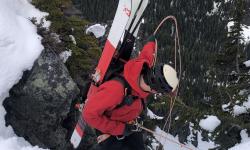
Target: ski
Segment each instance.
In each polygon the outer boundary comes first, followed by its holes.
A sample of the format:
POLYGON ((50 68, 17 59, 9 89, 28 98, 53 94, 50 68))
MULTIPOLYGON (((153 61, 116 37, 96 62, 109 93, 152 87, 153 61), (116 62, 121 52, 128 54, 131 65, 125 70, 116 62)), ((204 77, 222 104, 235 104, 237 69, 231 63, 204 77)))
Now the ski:
POLYGON ((129 30, 133 24, 134 23, 136 14, 140 8, 142 3, 143 3, 143 0, 132 0, 132 3, 131 16, 129 19, 127 24, 125 28, 126 31, 130 31, 129 30))
POLYGON ((150 0, 132 0, 132 4, 131 15, 125 28, 125 30, 123 33, 123 35, 117 47, 116 53, 112 57, 112 59, 108 67, 103 79, 104 83, 107 80, 115 73, 121 72, 123 69, 124 63, 129 60, 130 57, 134 46, 135 39, 137 35, 139 28, 141 20, 142 15, 149 1, 150 0), (138 30, 132 30, 136 28, 138 30))
POLYGON ((129 32, 133 34, 134 36, 135 37, 136 37, 138 32, 135 32, 139 30, 140 25, 143 15, 143 14, 149 3, 149 0, 143 0, 140 7, 139 8, 137 12, 135 17, 134 18, 134 22, 129 30, 129 32))
MULTIPOLYGON (((121 38, 129 19, 131 16, 132 0, 119 0, 118 6, 117 9, 111 28, 106 42, 100 59, 94 75, 93 74, 93 79, 95 83, 100 83, 103 79, 107 69, 114 54, 117 48, 117 46, 121 38)), ((70 141, 74 148, 76 149, 79 145, 83 136, 85 135, 84 130, 86 126, 86 124, 82 117, 82 115, 80 115, 79 119, 75 127, 72 135, 70 141)), ((95 87, 92 83, 87 94, 89 94, 95 87)))
POLYGON ((131 3, 131 9, 124 8, 123 11, 128 16, 125 18, 118 18, 115 16, 108 38, 104 47, 104 49, 100 59, 94 75, 93 74, 93 79, 97 84, 101 84, 104 80, 107 71, 110 66, 111 62, 116 50, 118 50, 118 57, 116 58, 120 58, 122 55, 121 59, 123 59, 128 60, 131 54, 133 47, 134 42, 138 32, 136 32, 139 27, 142 16, 143 13, 147 6, 149 2, 149 0, 132 0, 131 3), (124 24, 119 20, 126 20, 127 18, 127 22, 126 25, 124 24), (124 30, 116 30, 117 26, 121 26, 119 28, 124 30), (123 53, 126 47, 127 51, 123 53), (121 27, 122 24, 122 29, 121 27))
MULTIPOLYGON (((127 24, 123 42, 121 46, 118 50, 118 52, 116 58, 117 59, 121 59, 127 61, 128 61, 131 55, 133 48, 135 40, 135 39, 137 36, 141 23, 142 18, 143 16, 143 12, 144 12, 146 8, 149 3, 149 0, 142 0, 139 4, 134 14, 133 18, 129 19, 131 20, 131 23, 129 24, 127 24)), ((117 63, 117 61, 114 62, 117 63)))
POLYGON ((117 48, 119 42, 121 38, 129 19, 131 16, 132 0, 120 0, 118 6, 112 25, 106 42, 101 56, 99 60, 98 64, 96 68, 95 74, 93 75, 93 79, 96 84, 101 84, 106 73, 108 67, 117 48))

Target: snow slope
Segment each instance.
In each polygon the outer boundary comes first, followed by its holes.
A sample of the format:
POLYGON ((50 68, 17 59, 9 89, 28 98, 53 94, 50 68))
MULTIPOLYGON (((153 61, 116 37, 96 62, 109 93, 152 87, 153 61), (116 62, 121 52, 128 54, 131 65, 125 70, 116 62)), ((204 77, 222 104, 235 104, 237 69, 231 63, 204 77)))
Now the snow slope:
MULTIPOLYGON (((30 19, 34 16, 39 20, 49 14, 41 12, 35 8, 26 0, 0 0, 0 71, 0 103, 2 104, 3 100, 8 96, 8 93, 11 87, 18 82, 22 75, 25 70, 31 69, 33 64, 35 60, 40 54, 44 47, 41 44, 41 37, 37 35, 37 31, 36 26, 31 23, 30 19)), ((31 146, 22 138, 17 137, 14 133, 12 127, 6 127, 5 124, 4 116, 6 112, 2 105, 0 105, 0 150, 37 150, 41 148, 31 146)), ((45 21, 45 26, 48 27, 50 23, 45 21)))

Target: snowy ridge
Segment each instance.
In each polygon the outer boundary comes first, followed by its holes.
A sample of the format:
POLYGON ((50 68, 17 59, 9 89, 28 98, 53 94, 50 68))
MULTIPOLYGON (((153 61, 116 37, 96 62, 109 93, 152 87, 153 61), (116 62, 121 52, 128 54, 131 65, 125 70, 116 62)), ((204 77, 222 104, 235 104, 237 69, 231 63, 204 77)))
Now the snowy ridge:
MULTIPOLYGON (((37 17, 38 23, 45 16, 49 14, 43 13, 38 10, 33 6, 26 0, 1 0, 0 3, 0 71, 0 104, 6 98, 11 87, 19 81, 22 77, 23 71, 31 69, 34 62, 38 57, 43 49, 43 47, 41 44, 41 37, 36 33, 37 31, 36 26, 32 24, 30 20, 33 16, 37 17)), ((17 138, 13 131, 12 127, 5 127, 5 123, 4 116, 6 112, 5 111, 2 105, 0 105, 0 150, 40 150, 40 148, 31 146, 22 138, 17 138)), ((45 21, 45 27, 48 27, 50 23, 45 21)))

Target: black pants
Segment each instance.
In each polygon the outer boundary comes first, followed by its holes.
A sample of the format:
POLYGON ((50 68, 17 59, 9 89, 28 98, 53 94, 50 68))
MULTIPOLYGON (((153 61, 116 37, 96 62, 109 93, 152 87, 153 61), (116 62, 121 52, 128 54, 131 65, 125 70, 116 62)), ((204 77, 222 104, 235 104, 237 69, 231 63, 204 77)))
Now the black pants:
POLYGON ((97 150, 145 150, 143 139, 142 133, 141 132, 137 132, 135 133, 134 133, 129 136, 124 138, 125 139, 119 140, 113 136, 110 137, 106 140, 99 144, 98 145, 96 149, 97 150))

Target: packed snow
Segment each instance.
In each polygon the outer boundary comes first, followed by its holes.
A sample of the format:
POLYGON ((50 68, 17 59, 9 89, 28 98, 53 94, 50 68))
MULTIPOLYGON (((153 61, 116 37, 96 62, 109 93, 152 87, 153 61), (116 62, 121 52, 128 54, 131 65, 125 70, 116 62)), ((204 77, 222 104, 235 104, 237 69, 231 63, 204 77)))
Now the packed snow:
MULTIPOLYGON (((32 17, 36 17, 38 22, 45 16, 49 14, 43 13, 38 10, 26 0, 1 0, 0 3, 0 71, 0 103, 2 104, 3 100, 8 96, 8 93, 11 87, 19 81, 22 76, 23 71, 31 69, 34 62, 38 57, 43 49, 43 47, 41 44, 41 37, 37 33, 36 25, 35 27, 30 20, 32 17)), ((15 135, 13 130, 10 126, 6 127, 5 124, 4 116, 6 112, 3 106, 0 104, 0 150, 40 150, 40 148, 32 146, 22 138, 20 138, 15 135)), ((50 23, 45 21, 43 26, 48 27, 50 23)))
MULTIPOLYGON (((242 30, 244 31, 241 32, 243 37, 243 41, 242 42, 248 43, 250 40, 250 26, 242 25, 242 30)), ((235 22, 231 21, 227 24, 228 30, 228 31, 232 30, 229 28, 235 24, 233 23, 235 22)))
POLYGON ((106 27, 100 24, 96 24, 94 25, 93 25, 86 29, 86 34, 93 33, 94 34, 96 38, 100 38, 101 37, 105 34, 106 30, 106 27))
POLYGON ((76 45, 77 44, 74 36, 73 35, 69 35, 69 36, 73 43, 74 44, 76 45))
MULTIPOLYGON (((193 129, 193 123, 189 123, 190 134, 187 139, 187 143, 183 144, 179 142, 179 140, 178 136, 175 137, 165 132, 158 127, 155 129, 155 133, 154 136, 158 142, 159 142, 163 145, 163 149, 166 150, 195 150, 197 149, 202 150, 206 150, 214 148, 215 148, 219 145, 217 145, 213 142, 209 140, 210 141, 204 141, 202 140, 203 138, 201 134, 202 133, 198 131, 193 129), (196 148, 193 144, 192 146, 192 140, 193 142, 195 137, 194 135, 193 133, 194 133, 197 135, 198 145, 196 148)), ((156 145, 158 144, 153 144, 156 145)))
POLYGON ((207 116, 207 118, 205 119, 201 119, 199 123, 199 126, 205 130, 210 131, 208 132, 213 132, 216 128, 217 127, 221 124, 221 121, 215 116, 210 115, 212 116, 207 116))
POLYGON ((158 116, 152 112, 148 107, 147 110, 147 116, 151 119, 161 120, 165 117, 163 117, 158 116))
POLYGON ((226 112, 226 111, 230 111, 228 107, 229 107, 231 103, 229 102, 230 103, 224 104, 222 106, 222 110, 226 112))
POLYGON ((250 26, 243 26, 243 35, 245 42, 249 42, 250 40, 250 26))
POLYGON ((65 64, 68 59, 72 54, 72 50, 68 50, 70 51, 65 51, 59 54, 60 59, 61 59, 65 64))
POLYGON ((248 132, 247 134, 246 130, 242 130, 240 134, 241 136, 241 143, 236 145, 236 146, 233 147, 228 150, 249 150, 250 148, 250 137, 248 137, 248 132))

